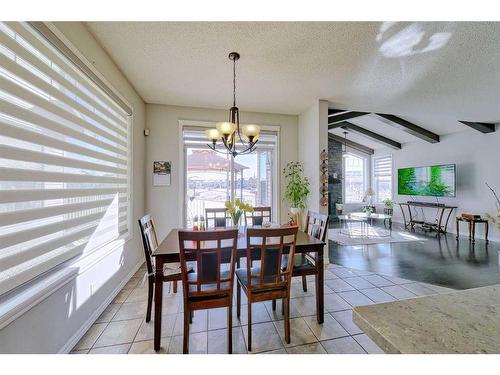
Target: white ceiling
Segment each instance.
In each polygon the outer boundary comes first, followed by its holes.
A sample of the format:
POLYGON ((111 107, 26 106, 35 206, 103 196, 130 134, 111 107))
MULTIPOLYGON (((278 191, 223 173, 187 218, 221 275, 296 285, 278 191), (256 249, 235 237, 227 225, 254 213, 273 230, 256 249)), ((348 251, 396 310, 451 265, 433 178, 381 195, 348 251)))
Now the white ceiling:
MULTIPOLYGON (((294 114, 299 114, 318 99, 330 100, 331 108, 395 114, 440 135, 468 129, 456 120, 500 122, 500 23, 490 23, 340 22, 306 23, 212 22, 89 22, 87 27, 107 51, 147 103, 223 108, 230 107, 232 96, 232 65, 226 55, 234 50, 242 54, 237 66, 237 104, 242 110, 294 114)), ((376 119, 368 117, 351 121, 401 142, 409 141, 402 131, 396 132, 376 119)))

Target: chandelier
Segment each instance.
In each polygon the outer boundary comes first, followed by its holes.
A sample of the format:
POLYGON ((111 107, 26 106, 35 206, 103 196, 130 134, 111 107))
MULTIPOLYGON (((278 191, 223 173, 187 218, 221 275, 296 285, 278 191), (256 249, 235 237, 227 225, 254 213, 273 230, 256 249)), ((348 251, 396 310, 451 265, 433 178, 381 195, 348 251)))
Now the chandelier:
POLYGON ((225 154, 231 154, 234 158, 238 155, 250 153, 255 150, 258 140, 261 128, 257 125, 249 124, 240 128, 239 115, 239 110, 236 104, 236 62, 240 57, 239 53, 235 52, 231 52, 228 57, 233 63, 233 105, 229 110, 229 122, 216 122, 216 128, 206 130, 206 136, 213 143, 206 145, 214 151, 225 154), (218 151, 218 140, 225 147, 226 151, 218 151))

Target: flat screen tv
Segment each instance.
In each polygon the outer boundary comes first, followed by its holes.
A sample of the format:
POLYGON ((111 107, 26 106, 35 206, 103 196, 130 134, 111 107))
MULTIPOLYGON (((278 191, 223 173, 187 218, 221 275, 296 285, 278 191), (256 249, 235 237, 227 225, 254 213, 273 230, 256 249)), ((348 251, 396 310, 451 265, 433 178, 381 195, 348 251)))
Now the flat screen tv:
POLYGON ((398 195, 404 195, 426 196, 447 197, 456 197, 456 164, 447 164, 445 165, 439 165, 420 167, 411 167, 398 169, 398 195))

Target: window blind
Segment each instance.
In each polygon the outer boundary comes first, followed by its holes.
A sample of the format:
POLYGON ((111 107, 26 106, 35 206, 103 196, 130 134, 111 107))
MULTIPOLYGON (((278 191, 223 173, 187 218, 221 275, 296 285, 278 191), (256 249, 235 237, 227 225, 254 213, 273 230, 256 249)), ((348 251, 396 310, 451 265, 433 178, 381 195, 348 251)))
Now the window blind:
POLYGON ((373 187, 375 191, 376 195, 376 202, 380 204, 383 200, 392 198, 392 178, 393 168, 392 155, 384 155, 384 156, 373 157, 373 187))
POLYGON ((130 115, 65 56, 27 23, 9 22, 0 24, 0 296, 73 258, 86 256, 108 243, 129 234, 129 194, 130 178, 129 169, 130 115))

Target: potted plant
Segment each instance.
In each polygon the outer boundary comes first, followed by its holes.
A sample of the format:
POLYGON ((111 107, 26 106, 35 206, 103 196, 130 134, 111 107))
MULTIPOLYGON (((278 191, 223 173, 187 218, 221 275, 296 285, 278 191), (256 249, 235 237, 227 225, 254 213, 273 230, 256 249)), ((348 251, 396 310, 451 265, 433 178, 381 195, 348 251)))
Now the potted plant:
POLYGON ((238 198, 233 201, 235 202, 227 201, 225 202, 225 206, 227 210, 231 217, 234 226, 239 226, 240 219, 244 212, 253 212, 253 207, 249 204, 243 202, 238 198))
POLYGON ((372 206, 365 206, 364 208, 363 206, 363 211, 367 216, 371 216, 371 215, 373 212, 373 210, 372 206))
POLYGON ((392 209, 393 209, 394 205, 394 201, 392 199, 388 198, 384 200, 383 201, 383 205, 384 203, 385 208, 392 209))
POLYGON ((310 193, 310 183, 307 177, 303 176, 303 169, 300 162, 289 162, 282 171, 287 182, 285 193, 285 198, 289 201, 292 206, 290 210, 294 215, 306 207, 307 198, 310 193))

